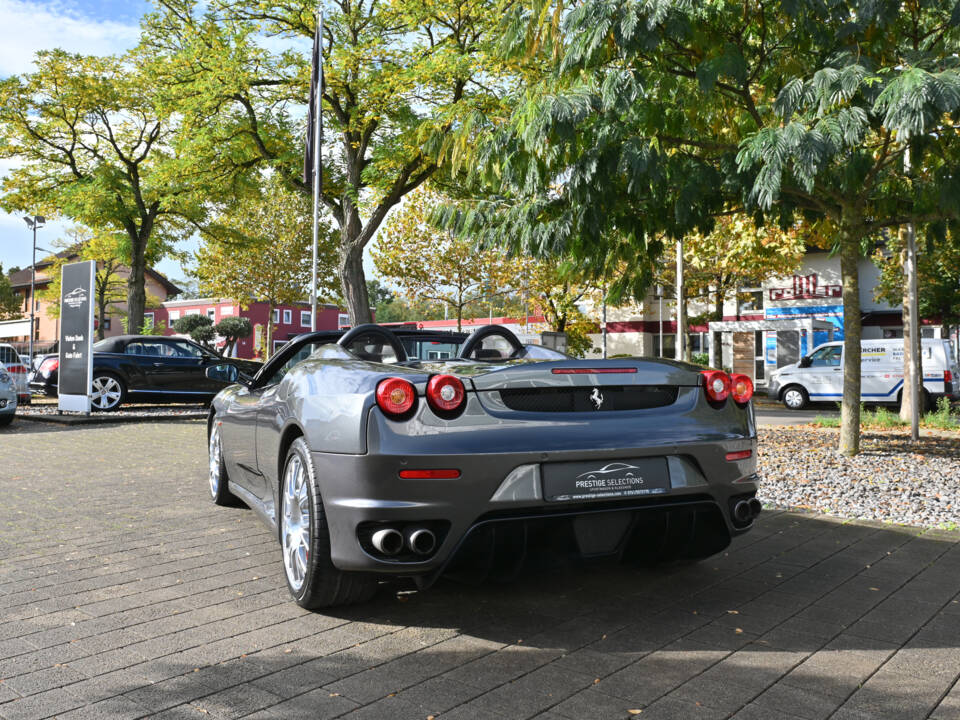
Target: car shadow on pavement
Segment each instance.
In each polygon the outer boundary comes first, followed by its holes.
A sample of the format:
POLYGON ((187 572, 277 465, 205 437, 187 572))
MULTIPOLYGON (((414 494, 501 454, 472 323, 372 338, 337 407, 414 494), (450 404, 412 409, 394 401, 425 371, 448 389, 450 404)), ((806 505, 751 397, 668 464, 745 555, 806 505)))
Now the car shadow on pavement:
MULTIPOLYGON (((628 718, 641 709, 643 718, 822 718, 870 720, 885 717, 960 718, 960 535, 842 522, 827 518, 782 512, 764 514, 755 528, 720 555, 697 564, 641 570, 607 564, 562 566, 508 583, 467 586, 444 580, 423 593, 387 584, 370 604, 320 613, 306 613, 288 599, 277 563, 251 585, 222 585, 176 599, 175 613, 147 612, 92 639, 55 646, 56 669, 25 671, 23 659, 0 660, 0 717, 71 717, 69 709, 87 705, 76 716, 136 717, 163 711, 166 717, 195 717, 198 710, 215 717, 309 718, 342 716, 408 718, 628 718), (115 633, 126 633, 124 646, 104 650, 115 633)), ((256 531, 258 563, 279 558, 262 532, 256 531)), ((251 561, 249 553, 223 561, 222 572, 251 561)), ((104 622, 116 616, 108 613, 87 622, 104 622)))

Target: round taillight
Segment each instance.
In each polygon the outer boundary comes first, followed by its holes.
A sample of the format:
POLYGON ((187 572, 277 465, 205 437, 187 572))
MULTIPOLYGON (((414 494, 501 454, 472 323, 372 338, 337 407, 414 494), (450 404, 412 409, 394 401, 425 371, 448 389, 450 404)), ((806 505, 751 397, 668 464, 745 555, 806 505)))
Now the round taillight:
POLYGON ((734 374, 730 376, 730 384, 731 386, 730 393, 735 402, 742 405, 748 403, 753 396, 754 390, 753 382, 748 376, 740 374, 734 374))
POLYGON ((717 403, 721 403, 726 400, 731 390, 731 381, 729 376, 725 373, 721 371, 707 371, 702 373, 704 378, 706 393, 710 400, 717 403))
POLYGON ((387 378, 378 384, 376 392, 376 401, 381 410, 389 416, 397 417, 406 414, 414 405, 416 398, 416 391, 412 384, 403 378, 387 378))
POLYGON ((430 378, 426 390, 426 396, 429 404, 435 411, 450 412, 458 410, 463 404, 465 400, 465 390, 463 384, 457 377, 450 375, 438 375, 430 378))

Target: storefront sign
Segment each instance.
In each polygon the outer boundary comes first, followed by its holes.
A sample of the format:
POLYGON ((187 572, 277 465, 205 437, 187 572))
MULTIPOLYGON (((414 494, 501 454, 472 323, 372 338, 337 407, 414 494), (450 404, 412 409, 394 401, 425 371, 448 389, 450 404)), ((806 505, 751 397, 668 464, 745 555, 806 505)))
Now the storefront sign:
POLYGON ((842 296, 842 285, 819 285, 819 280, 816 272, 805 276, 794 275, 792 287, 772 288, 768 289, 770 301, 784 301, 806 299, 838 298, 842 296))
POLYGON ((58 386, 58 409, 90 413, 91 407, 92 363, 92 343, 94 327, 94 311, 93 292, 96 262, 92 261, 65 264, 62 269, 60 315, 58 386))

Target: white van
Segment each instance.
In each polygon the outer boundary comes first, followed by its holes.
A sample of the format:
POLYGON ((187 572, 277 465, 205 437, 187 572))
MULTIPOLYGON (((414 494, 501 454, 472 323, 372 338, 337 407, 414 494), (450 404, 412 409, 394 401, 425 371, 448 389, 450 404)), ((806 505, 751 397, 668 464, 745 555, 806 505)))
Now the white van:
MULTIPOLYGON (((843 341, 837 341, 820 345, 797 363, 783 366, 770 374, 767 392, 769 397, 783 402, 788 409, 800 410, 812 402, 840 402, 843 391, 843 341)), ((861 402, 899 404, 902 391, 904 372, 904 339, 885 340, 862 340, 861 345, 862 358, 861 371, 861 402)), ((922 339, 923 401, 927 408, 934 406, 939 398, 960 399, 960 370, 950 342, 944 339, 922 339)))

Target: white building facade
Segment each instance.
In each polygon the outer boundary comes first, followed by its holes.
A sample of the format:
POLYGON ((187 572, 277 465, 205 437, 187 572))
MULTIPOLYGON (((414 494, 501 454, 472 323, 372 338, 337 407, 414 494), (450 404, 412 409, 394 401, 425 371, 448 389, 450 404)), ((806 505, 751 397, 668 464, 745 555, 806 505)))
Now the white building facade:
MULTIPOLYGON (((770 370, 795 361, 821 343, 843 338, 843 303, 839 256, 823 252, 809 252, 795 275, 768 278, 760 287, 741 289, 738 301, 731 296, 725 303, 723 321, 710 325, 722 333, 723 341, 719 359, 712 350, 710 327, 693 325, 687 329, 692 354, 709 354, 714 363, 751 376, 757 384, 764 384, 770 370)), ((659 298, 652 290, 642 304, 618 308, 607 308, 607 354, 674 357, 676 339, 675 302, 672 297, 659 298)), ((879 270, 868 258, 859 262, 859 281, 863 339, 902 338, 902 310, 874 298, 880 275, 879 270)), ((924 319, 922 330, 923 337, 941 337, 942 330, 937 319, 924 319)), ((688 305, 688 316, 706 315, 713 308, 692 300, 688 305)), ((595 347, 602 348, 602 334, 593 336, 595 347)), ((590 316, 599 320, 599 309, 593 309, 590 316)))

